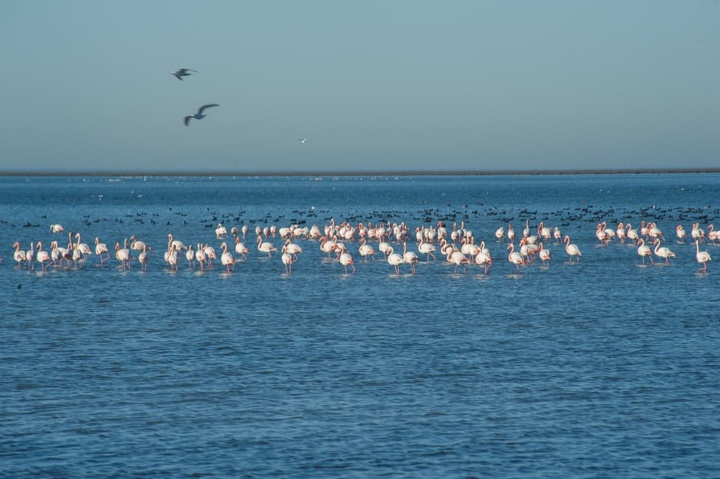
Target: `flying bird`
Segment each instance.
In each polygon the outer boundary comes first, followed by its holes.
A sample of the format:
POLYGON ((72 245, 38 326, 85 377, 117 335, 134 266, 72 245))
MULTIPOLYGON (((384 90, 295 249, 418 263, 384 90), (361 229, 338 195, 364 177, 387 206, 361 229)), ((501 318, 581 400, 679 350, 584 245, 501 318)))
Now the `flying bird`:
POLYGON ((181 68, 177 70, 176 70, 170 73, 180 80, 183 81, 183 76, 188 76, 192 74, 189 72, 197 72, 197 71, 186 68, 181 68))
POLYGON ((302 144, 303 144, 308 140, 305 138, 298 138, 298 141, 302 144))
POLYGON ((207 116, 203 114, 203 111, 208 108, 213 107, 220 106, 217 104, 208 104, 199 108, 199 110, 193 115, 188 115, 184 117, 184 125, 189 126, 190 119, 194 118, 195 119, 199 120, 206 117, 204 116, 207 116))

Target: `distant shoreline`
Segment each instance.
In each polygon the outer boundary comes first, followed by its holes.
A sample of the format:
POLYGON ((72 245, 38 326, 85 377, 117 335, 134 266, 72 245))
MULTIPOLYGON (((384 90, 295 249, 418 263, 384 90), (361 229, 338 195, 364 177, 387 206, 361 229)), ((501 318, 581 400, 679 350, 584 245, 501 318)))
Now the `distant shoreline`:
POLYGON ((135 170, 121 171, 59 171, 55 170, 39 171, 0 171, 0 177, 30 177, 53 176, 82 177, 97 177, 114 176, 137 177, 153 176, 170 177, 218 176, 225 177, 284 177, 288 176, 295 177, 303 176, 318 177, 377 176, 471 176, 544 175, 629 174, 706 173, 720 173, 720 168, 650 168, 646 169, 587 169, 565 170, 440 170, 436 171, 424 170, 350 171, 213 171, 169 171, 157 170, 139 171, 135 170))

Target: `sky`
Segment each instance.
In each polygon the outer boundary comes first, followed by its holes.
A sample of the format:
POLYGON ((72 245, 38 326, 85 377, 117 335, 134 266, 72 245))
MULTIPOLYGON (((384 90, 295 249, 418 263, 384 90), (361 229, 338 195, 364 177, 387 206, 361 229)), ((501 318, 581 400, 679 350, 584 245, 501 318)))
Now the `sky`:
POLYGON ((4 111, 0 118, 0 171, 236 171, 240 172, 345 171, 398 171, 697 168, 720 167, 720 2, 716 0, 553 1, 519 0, 367 0, 359 2, 332 0, 205 1, 189 0, 1 0, 0 5, 0 97, 4 111), (207 117, 184 126, 183 118, 209 102, 221 105, 206 111, 207 117), (170 72, 183 67, 198 71, 180 82, 170 72))

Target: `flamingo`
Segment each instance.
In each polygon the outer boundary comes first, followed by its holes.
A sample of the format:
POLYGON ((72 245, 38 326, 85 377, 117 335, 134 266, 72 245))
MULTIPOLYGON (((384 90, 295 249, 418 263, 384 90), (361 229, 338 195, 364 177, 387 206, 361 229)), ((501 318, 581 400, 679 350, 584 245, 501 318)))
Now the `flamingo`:
POLYGON ((322 236, 321 241, 320 247, 321 251, 328 253, 328 257, 329 259, 332 252, 333 251, 334 251, 337 245, 335 241, 331 240, 329 240, 327 236, 322 236))
POLYGON ((539 247, 538 254, 544 266, 549 266, 549 262, 551 258, 551 254, 549 249, 544 248, 542 241, 539 245, 539 247))
POLYGON ((520 265, 524 265, 527 263, 521 253, 515 251, 514 243, 510 243, 507 248, 510 252, 508 255, 508 261, 516 266, 517 272, 520 275, 520 265))
POLYGON ((64 229, 62 225, 58 224, 53 224, 49 226, 52 233, 60 233, 64 231, 64 229))
POLYGON ((495 237, 496 237, 498 241, 502 242, 503 241, 505 234, 504 229, 501 225, 495 232, 495 237))
POLYGON ((645 264, 644 261, 646 256, 650 258, 651 264, 655 265, 654 264, 654 262, 652 258, 652 253, 650 247, 645 245, 645 240, 643 239, 639 239, 637 244, 639 245, 637 251, 638 255, 642 256, 643 265, 645 264))
POLYGON ((700 228, 699 223, 694 223, 691 232, 691 236, 693 240, 698 240, 702 242, 704 241, 705 234, 704 229, 700 228))
POLYGON ((352 266, 353 270, 353 275, 356 270, 352 256, 346 250, 343 245, 340 250, 339 262, 343 265, 345 269, 345 273, 348 274, 348 265, 352 266))
POLYGON ((544 240, 545 241, 550 241, 551 239, 551 231, 549 227, 544 226, 544 222, 540 222, 538 226, 538 236, 544 240))
POLYGON ((208 265, 210 268, 214 267, 214 260, 217 258, 215 249, 211 246, 207 244, 206 244, 203 249, 205 253, 207 259, 208 265))
POLYGON ((287 251, 287 246, 284 244, 281 250, 282 252, 281 260, 285 266, 286 272, 288 275, 292 273, 292 265, 294 261, 293 255, 287 251))
POLYGON ((637 244, 638 238, 639 240, 639 235, 636 229, 633 229, 631 224, 627 223, 625 227, 626 229, 626 234, 627 238, 631 240, 633 244, 637 244))
POLYGON ((200 266, 200 270, 203 271, 205 263, 207 260, 206 254, 201 244, 199 242, 197 245, 197 250, 195 254, 195 258, 198 262, 200 266))
POLYGON ((34 270, 34 265, 35 253, 34 246, 35 246, 33 242, 31 242, 30 245, 30 249, 25 253, 26 259, 26 264, 30 270, 34 270))
POLYGON ((220 222, 215 230, 216 238, 219 239, 224 239, 228 237, 227 229, 220 222))
POLYGON ((138 255, 138 260, 141 265, 142 272, 143 271, 147 271, 147 265, 149 260, 149 256, 147 252, 147 245, 144 245, 142 252, 138 255))
POLYGON ((249 228, 247 225, 243 225, 241 228, 241 233, 242 231, 243 238, 246 238, 247 234, 248 234, 249 228))
POLYGON ((103 244, 97 236, 95 239, 95 253, 99 258, 102 265, 110 258, 110 254, 107 246, 104 242, 103 244))
POLYGON ((288 238, 285 243, 284 247, 287 253, 291 254, 292 255, 294 260, 298 260, 298 254, 303 252, 302 248, 297 244, 296 243, 292 243, 291 239, 288 238))
POLYGON ((42 249, 42 242, 37 242, 37 251, 35 257, 37 262, 39 262, 43 271, 46 271, 48 266, 53 263, 49 253, 42 249), (45 265, 45 262, 48 262, 48 265, 45 265))
POLYGON ((554 227, 553 231, 553 235, 555 242, 555 244, 560 244, 560 243, 562 240, 562 234, 561 230, 557 227, 554 227))
POLYGON ((75 249, 80 252, 81 256, 82 254, 82 259, 86 259, 88 255, 92 255, 92 251, 90 248, 86 243, 82 243, 81 241, 81 237, 80 233, 76 233, 75 236, 76 242, 75 249))
POLYGON ((367 261, 367 257, 372 257, 374 261, 376 252, 373 247, 367 244, 366 243, 366 239, 364 236, 361 240, 361 243, 359 247, 359 254, 367 261))
POLYGON ((178 240, 175 240, 172 234, 168 234, 169 243, 174 246, 177 251, 186 250, 187 248, 182 241, 178 240))
POLYGON ((654 242, 655 246, 654 251, 655 255, 665 259, 665 263, 669 265, 669 258, 677 255, 666 247, 661 247, 660 245, 661 241, 660 238, 656 238, 654 242))
POLYGON ((396 274, 400 275, 400 266, 404 261, 402 256, 394 252, 393 246, 388 245, 385 253, 387 256, 387 260, 390 265, 394 266, 396 274))
POLYGON ((260 252, 267 253, 269 258, 270 256, 271 258, 272 253, 277 251, 275 247, 272 243, 268 242, 264 242, 262 241, 262 237, 258 234, 257 241, 257 247, 260 252))
POLYGON ((142 251, 146 248, 146 243, 137 239, 138 238, 134 235, 130 237, 130 249, 136 251, 142 251))
POLYGON ((492 259, 488 251, 481 248, 480 252, 476 255, 475 260, 476 264, 484 267, 484 272, 487 276, 490 266, 492 265, 492 259))
POLYGON ((131 260, 130 251, 127 247, 127 238, 124 243, 124 247, 121 249, 119 242, 116 242, 115 249, 116 253, 115 254, 117 260, 121 262, 122 267, 125 269, 129 269, 131 260))
POLYGON ((707 272, 707 262, 711 261, 711 255, 706 251, 699 251, 699 238, 695 240, 696 248, 696 258, 697 262, 703 264, 703 267, 698 270, 699 271, 707 272))
POLYGON ((509 223, 508 222, 507 235, 508 241, 512 242, 515 239, 516 235, 514 230, 511 224, 509 223))
POLYGON ((170 248, 167 255, 167 262, 169 265, 171 271, 178 271, 178 252, 174 245, 171 242, 170 248))
POLYGON ((246 259, 246 254, 250 252, 249 251, 248 249, 245 245, 240 239, 240 238, 236 236, 235 238, 236 242, 235 248, 235 252, 240 255, 244 259, 246 259))
POLYGON ((435 246, 422 240, 418 245, 418 251, 422 254, 427 255, 427 262, 429 262, 429 258, 432 256, 435 261, 437 259, 433 253, 437 250, 435 246))
POLYGON ((717 241, 720 240, 720 229, 719 231, 715 231, 714 229, 714 225, 710 223, 707 227, 708 231, 707 236, 709 240, 712 244, 716 244, 717 241))
POLYGON ((685 242, 687 237, 687 233, 685 229, 684 229, 682 225, 677 225, 676 230, 676 235, 678 239, 678 241, 683 243, 685 242))
POLYGON ((567 234, 564 241, 566 245, 565 249, 567 254, 570 256, 570 261, 572 261, 573 257, 577 257, 577 261, 579 261, 582 255, 580 249, 574 244, 570 244, 570 238, 567 234))
POLYGON ((447 256, 447 261, 455 265, 455 274, 459 273, 458 272, 458 267, 461 266, 463 267, 465 273, 467 273, 467 269, 465 265, 469 263, 469 259, 460 251, 450 251, 447 256))
POLYGON ((619 239, 621 243, 625 243, 624 242, 626 238, 626 231, 624 226, 622 222, 621 222, 617 224, 616 235, 619 239))
POLYGON ((20 243, 16 241, 13 245, 15 249, 15 251, 13 255, 14 260, 18 263, 18 266, 22 266, 23 263, 27 261, 27 256, 25 252, 20 249, 20 243))
POLYGON ((220 246, 222 251, 221 258, 221 264, 226 267, 228 273, 234 271, 235 264, 235 260, 232 254, 228 251, 228 247, 225 241, 220 246))
POLYGON ((408 264, 410 264, 412 274, 416 274, 415 264, 419 262, 419 259, 416 253, 411 251, 407 251, 407 245, 404 241, 403 246, 403 261, 408 264))
POLYGON ((192 245, 190 245, 187 250, 185 254, 186 259, 188 263, 188 268, 192 269, 194 266, 195 259, 196 253, 192 245))

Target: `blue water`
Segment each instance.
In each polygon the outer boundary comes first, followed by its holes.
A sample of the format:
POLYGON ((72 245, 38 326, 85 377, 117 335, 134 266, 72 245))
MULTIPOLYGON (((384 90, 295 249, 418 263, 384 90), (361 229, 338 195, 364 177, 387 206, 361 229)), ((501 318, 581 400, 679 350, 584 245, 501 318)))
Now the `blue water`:
MULTIPOLYGON (((674 226, 720 224, 720 174, 629 175, 404 177, 38 177, 0 178, 0 412, 0 477, 181 477, 598 478, 718 477, 720 466, 720 247, 705 242, 700 247, 715 256, 706 273, 698 271, 694 242, 677 243, 674 226), (487 275, 476 264, 458 272, 443 257, 418 264, 415 276, 405 264, 398 275, 381 256, 366 262, 358 254, 358 243, 345 242, 355 261, 356 273, 347 275, 335 257, 321 252, 318 241, 296 238, 304 250, 288 275, 277 253, 270 258, 255 249, 255 226, 328 225, 332 221, 406 223, 413 233, 407 247, 415 251, 414 227, 461 223, 490 248, 495 262, 487 275), (136 234, 156 251, 144 273, 135 261, 127 272, 113 259, 102 267, 95 255, 79 266, 28 269, 14 264, 12 243, 67 243, 67 232, 79 232, 90 246, 97 235, 110 246, 136 234), (213 230, 220 221, 227 227, 249 225, 252 232, 245 241, 252 253, 229 274, 219 265, 201 272, 182 261, 175 273, 162 260, 169 232, 187 244, 208 243, 220 250, 213 230), (526 222, 561 228, 583 252, 580 262, 569 261, 563 245, 546 244, 553 256, 547 268, 538 261, 515 270, 493 232, 511 221, 519 236, 526 222), (618 222, 656 221, 676 256, 670 263, 645 264, 629 242, 600 243, 593 233, 600 220, 613 229, 618 222), (65 233, 53 235, 49 226, 62 223, 65 233)), ((279 250, 283 240, 270 238, 279 250)))

